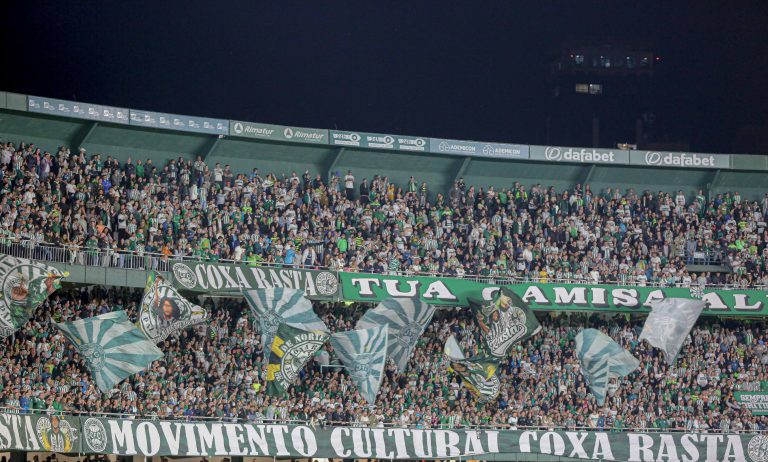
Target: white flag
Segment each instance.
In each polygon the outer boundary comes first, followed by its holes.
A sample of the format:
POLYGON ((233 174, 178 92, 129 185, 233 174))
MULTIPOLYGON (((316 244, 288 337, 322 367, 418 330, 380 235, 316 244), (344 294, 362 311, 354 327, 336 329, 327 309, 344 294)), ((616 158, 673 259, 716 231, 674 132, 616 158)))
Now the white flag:
POLYGON ((647 318, 642 332, 639 337, 640 340, 645 339, 653 346, 660 349, 664 352, 665 359, 668 364, 673 364, 687 336, 706 305, 703 300, 676 298, 666 298, 651 304, 652 311, 647 318))

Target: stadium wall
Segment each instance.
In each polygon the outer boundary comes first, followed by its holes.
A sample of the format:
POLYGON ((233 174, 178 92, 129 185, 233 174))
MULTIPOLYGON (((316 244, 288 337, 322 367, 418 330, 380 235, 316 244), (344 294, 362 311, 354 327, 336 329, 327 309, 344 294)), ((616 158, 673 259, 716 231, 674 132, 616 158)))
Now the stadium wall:
POLYGON ((515 180, 525 185, 540 184, 562 190, 580 184, 590 184, 594 192, 609 187, 633 188, 638 192, 649 190, 683 191, 692 195, 701 190, 714 194, 737 190, 747 199, 761 199, 768 186, 768 161, 764 156, 696 153, 633 151, 614 149, 519 145, 305 128, 160 113, 0 92, 0 140, 35 143, 44 150, 54 152, 61 146, 86 149, 88 154, 111 155, 119 160, 152 158, 154 165, 162 165, 170 158, 194 158, 199 155, 209 163, 230 164, 234 171, 246 173, 258 166, 261 173, 270 172, 284 173, 309 171, 313 176, 320 172, 326 179, 335 172, 342 176, 351 169, 358 182, 377 174, 387 176, 403 186, 412 175, 428 184, 431 198, 438 192, 445 194, 453 181, 460 177, 477 187, 509 188, 515 180))

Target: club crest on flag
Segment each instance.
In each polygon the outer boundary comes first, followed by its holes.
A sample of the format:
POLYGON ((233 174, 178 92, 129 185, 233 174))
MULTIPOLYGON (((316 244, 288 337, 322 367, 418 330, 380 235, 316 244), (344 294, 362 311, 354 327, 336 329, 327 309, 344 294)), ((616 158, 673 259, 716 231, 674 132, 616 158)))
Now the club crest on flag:
POLYGON ((397 367, 398 371, 404 371, 419 338, 423 333, 435 312, 435 308, 431 305, 425 303, 416 298, 391 298, 383 301, 373 309, 366 312, 356 325, 356 329, 365 329, 387 324, 390 339, 387 353, 397 367))

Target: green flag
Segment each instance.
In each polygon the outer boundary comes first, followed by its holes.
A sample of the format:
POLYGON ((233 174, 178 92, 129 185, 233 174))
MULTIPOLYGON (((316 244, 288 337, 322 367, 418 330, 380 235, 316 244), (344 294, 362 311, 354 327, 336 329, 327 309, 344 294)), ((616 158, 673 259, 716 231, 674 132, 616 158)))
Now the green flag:
POLYGON ((206 309, 192 303, 180 295, 177 290, 160 275, 153 272, 148 277, 144 296, 141 303, 139 317, 139 327, 146 337, 156 343, 163 341, 170 335, 192 325, 204 322, 208 319, 209 315, 206 309))
POLYGON ((61 331, 75 346, 85 361, 99 389, 105 392, 109 390, 116 384, 135 373, 145 369, 154 361, 163 358, 163 353, 130 322, 123 311, 116 311, 99 316, 56 324, 61 331))
POLYGON ((290 385, 296 381, 299 373, 314 354, 327 340, 328 334, 318 331, 311 332, 292 327, 285 323, 280 323, 274 337, 267 366, 266 389, 268 395, 279 396, 285 395, 290 385))
POLYGON ((25 259, 0 254, 0 338, 10 336, 30 319, 34 312, 50 294, 61 287, 60 280, 68 275, 55 268, 25 259))
POLYGON ((500 381, 495 374, 498 367, 498 362, 487 356, 477 356, 470 358, 466 358, 464 353, 454 336, 450 336, 445 345, 444 349, 444 353, 450 361, 449 371, 458 374, 467 388, 482 402, 490 401, 496 398, 500 391, 500 381))
POLYGON ((524 301, 516 294, 507 288, 501 288, 490 301, 477 301, 470 298, 470 304, 477 322, 481 330, 482 345, 486 354, 494 358, 506 358, 513 344, 524 340, 534 335, 540 331, 541 327, 535 316, 524 301))

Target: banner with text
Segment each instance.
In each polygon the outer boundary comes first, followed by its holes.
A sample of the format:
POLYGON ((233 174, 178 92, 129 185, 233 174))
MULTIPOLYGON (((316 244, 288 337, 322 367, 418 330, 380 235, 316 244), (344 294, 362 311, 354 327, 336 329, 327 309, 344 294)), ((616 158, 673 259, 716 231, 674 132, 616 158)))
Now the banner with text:
POLYGON ((693 168, 718 169, 731 169, 731 156, 724 154, 695 153, 675 152, 645 151, 630 151, 630 164, 635 165, 655 167, 670 167, 693 168))
POLYGON ((430 138, 430 152, 441 154, 453 154, 465 156, 507 159, 528 159, 530 155, 528 145, 524 145, 497 143, 466 141, 430 138))
POLYGON ((328 144, 328 130, 320 129, 285 126, 241 121, 230 121, 230 135, 233 136, 281 141, 320 144, 328 144))
POLYGON ((354 147, 394 150, 424 152, 428 152, 428 138, 408 136, 380 134, 331 130, 329 139, 331 145, 354 147))
POLYGON ((229 121, 227 120, 193 116, 179 115, 138 110, 131 109, 130 112, 130 124, 137 126, 166 129, 213 134, 229 135, 229 121))
POLYGON ((626 165, 630 163, 629 151, 616 149, 588 148, 549 146, 530 146, 530 159, 535 160, 553 162, 593 164, 607 164, 626 165))
POLYGON ((745 409, 750 410, 753 415, 768 415, 768 392, 734 392, 734 397, 737 403, 738 403, 745 409))
POLYGON ((33 96, 27 96, 28 110, 32 112, 97 121, 121 124, 129 124, 129 109, 109 106, 63 100, 58 99, 33 96))
MULTIPOLYGON (((703 299, 708 305, 702 315, 723 315, 768 316, 768 292, 757 290, 702 290, 698 288, 668 288, 565 284, 541 284, 531 283, 507 285, 511 290, 516 293, 534 310, 547 311, 638 312, 650 312, 650 302, 670 297, 703 299)), ((494 281, 480 282, 455 278, 413 277, 357 273, 340 273, 343 296, 345 300, 378 302, 391 297, 420 297, 424 302, 440 305, 468 306, 468 297, 489 299, 505 281, 494 281)))
POLYGON ((307 270, 287 267, 283 268, 276 268, 213 263, 187 262, 177 262, 172 265, 173 278, 177 287, 200 292, 231 294, 254 289, 289 288, 304 291, 307 297, 313 299, 335 300, 339 298, 340 286, 337 273, 329 271, 307 270))
POLYGON ((760 434, 671 433, 493 430, 333 427, 319 427, 241 423, 200 423, 176 421, 109 419, 91 417, 67 418, 12 414, 2 414, 0 418, 0 450, 23 451, 52 451, 70 453, 150 457, 155 456, 187 457, 240 456, 255 457, 398 460, 415 459, 449 459, 468 458, 502 461, 513 461, 542 454, 584 460, 629 461, 742 461, 763 462, 768 459, 768 436, 760 434))

